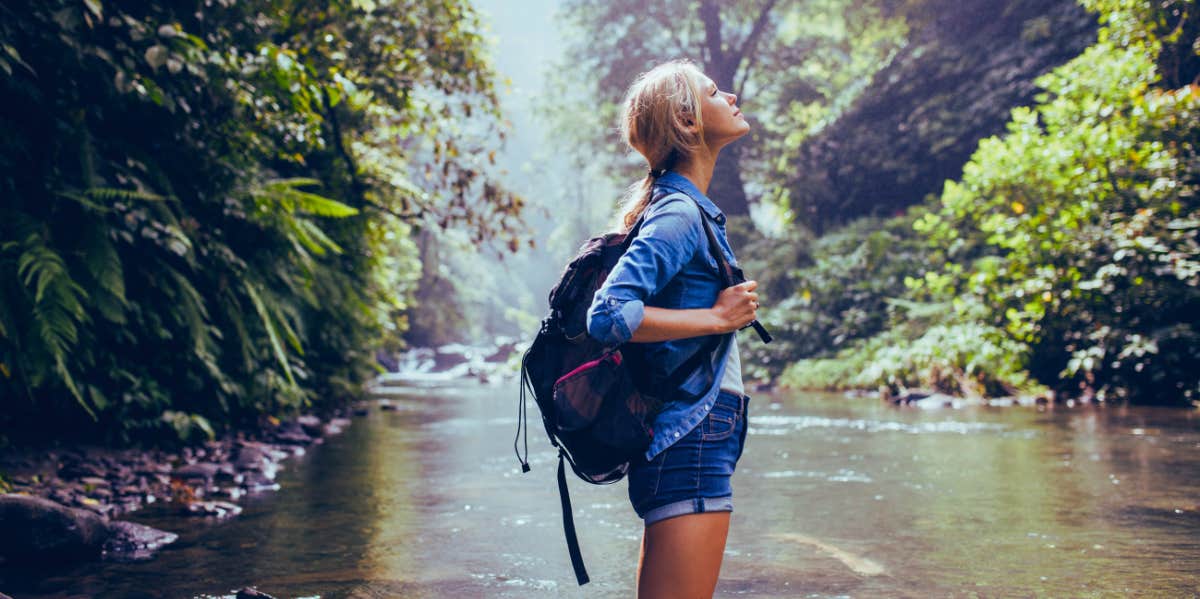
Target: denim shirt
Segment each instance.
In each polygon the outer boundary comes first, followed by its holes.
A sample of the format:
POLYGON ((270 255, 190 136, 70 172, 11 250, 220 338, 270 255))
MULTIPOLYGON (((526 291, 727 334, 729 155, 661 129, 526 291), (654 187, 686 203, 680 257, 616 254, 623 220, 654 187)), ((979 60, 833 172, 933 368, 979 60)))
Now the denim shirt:
MULTIPOLYGON (((668 194, 647 207, 643 224, 638 234, 595 294, 587 315, 588 334, 607 347, 627 343, 641 323, 647 306, 675 309, 711 308, 723 287, 700 217, 707 218, 729 264, 737 264, 726 237, 725 216, 720 209, 685 177, 669 171, 655 182, 655 192, 668 194)), ((716 399, 733 333, 719 335, 720 342, 710 361, 683 382, 679 388, 697 400, 685 401, 670 398, 653 423, 653 439, 645 454, 648 461, 688 433, 707 416, 716 399)), ((660 342, 638 344, 639 356, 664 373, 671 372, 710 340, 710 335, 660 342)))

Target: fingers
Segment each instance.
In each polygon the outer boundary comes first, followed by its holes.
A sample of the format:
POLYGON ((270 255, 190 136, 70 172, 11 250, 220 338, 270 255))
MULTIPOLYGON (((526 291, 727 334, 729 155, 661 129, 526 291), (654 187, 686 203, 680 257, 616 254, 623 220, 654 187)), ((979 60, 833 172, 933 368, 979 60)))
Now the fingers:
POLYGON ((742 287, 746 291, 753 291, 757 288, 758 284, 756 280, 752 280, 743 282, 738 286, 742 287))

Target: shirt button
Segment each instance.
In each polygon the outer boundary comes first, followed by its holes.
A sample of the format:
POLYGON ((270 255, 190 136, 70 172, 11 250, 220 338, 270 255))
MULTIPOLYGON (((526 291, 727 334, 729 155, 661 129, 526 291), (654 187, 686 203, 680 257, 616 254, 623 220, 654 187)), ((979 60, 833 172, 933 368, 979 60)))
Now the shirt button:
POLYGON ((674 435, 674 437, 678 438, 680 435, 680 433, 679 432, 675 432, 674 435))
POLYGON ((719 224, 725 224, 726 220, 726 219, 725 215, 721 214, 716 219, 719 224))

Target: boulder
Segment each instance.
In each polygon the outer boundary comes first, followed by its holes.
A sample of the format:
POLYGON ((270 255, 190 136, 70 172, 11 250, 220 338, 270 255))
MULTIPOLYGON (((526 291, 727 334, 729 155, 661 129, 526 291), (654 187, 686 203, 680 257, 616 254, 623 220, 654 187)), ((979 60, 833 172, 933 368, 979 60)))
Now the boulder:
POLYGON ((95 513, 81 509, 70 508, 40 497, 9 494, 0 494, 0 556, 11 561, 65 561, 95 557, 99 555, 103 544, 110 534, 106 521, 95 513))
POLYGON ((113 521, 107 523, 108 537, 102 545, 102 551, 105 556, 109 556, 128 559, 144 559, 149 557, 160 548, 177 540, 178 534, 163 531, 141 524, 125 521, 113 521))

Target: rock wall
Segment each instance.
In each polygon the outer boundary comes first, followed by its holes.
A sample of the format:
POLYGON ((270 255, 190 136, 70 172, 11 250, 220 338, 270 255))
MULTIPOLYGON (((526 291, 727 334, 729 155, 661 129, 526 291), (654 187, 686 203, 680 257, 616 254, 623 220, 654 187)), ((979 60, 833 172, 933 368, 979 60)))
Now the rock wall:
POLYGON ((890 64, 877 74, 867 91, 838 121, 803 144, 794 177, 790 183, 796 216, 817 231, 863 216, 894 214, 940 191, 946 179, 956 179, 980 140, 1002 132, 1013 107, 1033 103, 1036 77, 1075 57, 1096 40, 1096 19, 1073 0, 1016 0, 1008 3, 989 0, 936 0, 922 5, 923 23, 915 26, 911 41, 890 64))

